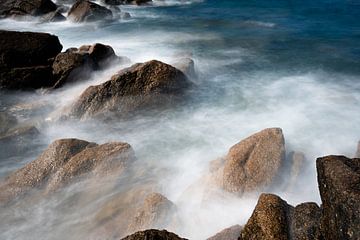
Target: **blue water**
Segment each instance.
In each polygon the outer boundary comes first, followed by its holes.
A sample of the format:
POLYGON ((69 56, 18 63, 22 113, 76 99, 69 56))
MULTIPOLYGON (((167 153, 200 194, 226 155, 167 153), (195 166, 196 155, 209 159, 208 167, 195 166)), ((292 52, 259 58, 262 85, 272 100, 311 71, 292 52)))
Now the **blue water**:
MULTIPOLYGON (((181 57, 190 57, 194 60, 198 78, 189 79, 197 86, 187 100, 188 104, 155 116, 139 117, 131 121, 58 123, 53 121, 54 116, 61 114, 63 108, 70 104, 90 85, 98 84, 107 80, 123 66, 119 66, 94 74, 92 78, 77 85, 69 86, 51 94, 43 94, 39 92, 25 94, 0 92, 0 108, 18 117, 21 121, 35 123, 42 134, 38 140, 43 145, 26 154, 13 153, 10 158, 0 159, 0 178, 32 160, 53 141, 58 138, 73 137, 101 143, 111 141, 125 141, 131 144, 135 150, 140 165, 151 166, 148 170, 161 188, 161 193, 178 205, 183 224, 179 234, 190 239, 204 239, 224 228, 236 224, 245 224, 258 198, 214 200, 203 207, 200 188, 198 194, 186 195, 186 190, 207 173, 210 161, 224 155, 232 145, 251 134, 268 127, 282 127, 285 136, 287 151, 295 150, 304 152, 307 158, 306 165, 307 170, 300 178, 302 188, 290 191, 275 188, 276 193, 292 204, 308 201, 320 202, 316 179, 315 158, 330 154, 342 154, 353 157, 360 135, 360 1, 319 1, 257 1, 253 0, 235 1, 226 0, 182 1, 156 1, 156 6, 144 7, 124 6, 121 11, 128 11, 133 17, 129 20, 120 20, 85 24, 63 23, 40 24, 35 21, 27 22, 0 20, 0 29, 5 29, 49 32, 58 35, 64 49, 99 42, 111 45, 118 55, 129 57, 134 63, 155 59, 170 63, 181 57), (13 105, 23 103, 41 102, 51 106, 41 111, 29 114, 20 113, 13 105)), ((61 208, 70 192, 66 192, 62 198, 32 207, 27 206, 8 212, 0 212, 0 239, 13 239, 87 239, 91 233, 86 221, 100 208, 96 204, 78 207, 78 212, 69 215, 61 208)), ((105 202, 108 196, 102 196, 105 202)))

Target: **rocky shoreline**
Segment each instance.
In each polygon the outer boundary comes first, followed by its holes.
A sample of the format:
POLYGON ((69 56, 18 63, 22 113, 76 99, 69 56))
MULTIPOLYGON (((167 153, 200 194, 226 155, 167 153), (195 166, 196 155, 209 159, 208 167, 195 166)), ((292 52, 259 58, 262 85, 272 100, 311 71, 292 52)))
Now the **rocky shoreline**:
MULTIPOLYGON (((115 195, 107 202, 100 206, 92 221, 94 225, 93 234, 100 239, 116 238, 121 239, 173 240, 184 239, 168 231, 154 229, 176 229, 179 224, 177 205, 162 195, 156 183, 150 181, 146 184, 136 185, 138 179, 146 178, 149 171, 145 166, 138 170, 136 154, 128 142, 111 142, 100 144, 78 139, 58 139, 49 145, 41 155, 0 182, 0 206, 10 206, 20 201, 30 201, 35 198, 45 198, 58 193, 73 184, 84 182, 89 185, 104 178, 109 178, 107 188, 115 188, 118 182, 126 179, 133 184, 127 190, 115 195)), ((322 203, 320 207, 315 203, 303 203, 293 207, 278 196, 265 193, 261 194, 251 217, 244 226, 234 225, 210 238, 212 240, 289 239, 316 240, 360 239, 360 159, 341 156, 327 156, 316 159, 319 189, 322 203)), ((70 86, 77 81, 86 81, 93 72, 131 61, 126 57, 117 56, 112 47, 99 43, 68 49, 62 53, 62 46, 58 37, 45 33, 0 31, 0 88, 9 91, 33 91, 37 89, 46 89, 43 94, 50 94, 65 86, 70 86)), ((185 64, 175 64, 171 65, 156 60, 133 64, 130 68, 120 69, 107 81, 95 86, 89 86, 62 114, 58 121, 98 119, 102 120, 115 119, 125 119, 154 109, 158 111, 174 107, 186 99, 187 91, 197 86, 190 80, 195 71, 193 60, 186 59, 185 64)), ((287 189, 296 187, 297 178, 301 175, 305 157, 301 152, 287 152, 285 148, 285 138, 281 128, 268 128, 253 134, 230 148, 228 153, 211 162, 207 173, 184 194, 190 194, 198 189, 198 185, 205 186, 204 199, 230 194, 239 198, 254 192, 267 192, 279 185, 287 189)), ((1 116, 0 141, 12 147, 22 145, 34 136, 41 133, 33 126, 25 129, 17 126, 16 120, 5 114, 1 116)), ((68 17, 75 14, 74 21, 91 20, 84 15, 75 13, 77 7, 99 12, 102 18, 109 14, 86 1, 77 1, 69 12, 68 17)), ((21 14, 45 14, 56 8, 45 1, 39 10, 22 10, 21 14)), ((18 14, 17 10, 10 8, 6 14, 18 14)), ((355 157, 359 157, 360 145, 355 157)), ((106 1, 111 3, 124 1, 106 1)), ((85 198, 92 198, 86 194, 85 198)), ((144 1, 135 1, 140 4, 144 1)))

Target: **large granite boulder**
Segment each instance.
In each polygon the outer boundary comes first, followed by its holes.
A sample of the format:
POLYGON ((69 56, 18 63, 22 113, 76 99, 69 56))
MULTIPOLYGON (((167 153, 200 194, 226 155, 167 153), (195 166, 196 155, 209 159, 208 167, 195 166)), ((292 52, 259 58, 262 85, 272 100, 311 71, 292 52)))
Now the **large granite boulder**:
POLYGON ((211 169, 212 175, 216 183, 222 188, 229 192, 240 194, 247 192, 263 190, 271 185, 279 174, 279 172, 284 163, 285 155, 285 148, 284 137, 280 128, 268 128, 270 129, 265 129, 243 140, 231 147, 228 153, 225 157, 212 162, 211 169))
POLYGON ((21 16, 27 15, 36 16, 48 13, 56 10, 57 8, 56 4, 55 4, 50 0, 3 0, 1 1, 0 2, 0 18, 2 17, 21 16))
POLYGON ((206 240, 238 240, 239 237, 242 229, 243 229, 243 227, 239 225, 236 225, 232 226, 223 230, 220 232, 209 238, 206 240))
POLYGON ((108 81, 100 85, 90 87, 85 90, 71 108, 69 116, 77 118, 84 119, 91 117, 115 115, 121 117, 126 117, 139 111, 149 109, 171 106, 180 101, 186 90, 191 86, 191 82, 187 78, 181 71, 167 64, 154 60, 140 64, 136 64, 131 67, 121 71, 115 75, 108 81))
POLYGON ((4 181, 0 182, 0 202, 6 203, 12 200, 18 196, 22 195, 35 188, 40 190, 45 189, 47 193, 56 190, 60 187, 84 176, 95 175, 105 176, 111 173, 121 173, 129 162, 134 159, 134 154, 130 145, 126 143, 108 143, 100 145, 82 140, 74 139, 61 139, 54 142, 35 160, 29 163, 22 168, 9 175, 4 181))
POLYGON ((59 41, 58 37, 45 33, 24 32, 6 31, 0 30, 0 88, 21 90, 28 89, 34 89, 44 87, 48 87, 54 84, 51 65, 54 57, 61 52, 62 46, 59 41))
POLYGON ((185 240, 187 239, 182 238, 175 234, 167 231, 165 230, 161 230, 149 229, 151 230, 140 231, 142 232, 137 232, 122 239, 123 240, 185 240))
POLYGON ((350 159, 343 156, 325 156, 327 157, 318 158, 316 162, 319 188, 322 202, 322 229, 325 239, 341 240, 352 239, 360 239, 360 159, 358 158, 350 159))
POLYGON ((112 19, 112 12, 108 9, 93 2, 85 0, 78 0, 74 4, 69 11, 68 15, 68 19, 69 19, 74 22, 88 22, 100 20, 107 20, 112 19))

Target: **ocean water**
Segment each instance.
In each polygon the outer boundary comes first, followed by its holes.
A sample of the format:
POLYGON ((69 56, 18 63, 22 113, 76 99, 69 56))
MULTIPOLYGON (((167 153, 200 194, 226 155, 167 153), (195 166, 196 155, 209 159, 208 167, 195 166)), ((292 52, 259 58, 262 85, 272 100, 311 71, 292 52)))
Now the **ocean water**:
MULTIPOLYGON (((117 66, 102 72, 94 73, 90 79, 75 85, 67 86, 51 94, 10 92, 0 92, 0 108, 17 116, 21 121, 34 123, 42 133, 39 146, 26 153, 12 153, 5 158, 0 159, 0 179, 33 159, 56 139, 73 137, 101 143, 112 141, 126 141, 134 147, 139 163, 149 165, 149 171, 160 187, 163 195, 178 205, 183 227, 176 233, 191 239, 204 239, 224 228, 236 224, 245 224, 255 206, 258 195, 241 199, 233 197, 209 202, 206 206, 202 205, 201 192, 187 197, 183 200, 184 191, 207 172, 209 162, 225 154, 231 146, 253 133, 268 127, 282 127, 285 136, 287 152, 294 150, 305 152, 307 168, 301 177, 301 187, 295 191, 272 190, 291 204, 296 204, 306 201, 320 202, 316 179, 315 158, 326 155, 339 153, 353 158, 360 135, 360 1, 343 0, 295 1, 290 0, 254 1, 217 1, 213 0, 193 1, 154 1, 154 6, 123 6, 122 11, 130 12, 132 18, 128 20, 79 24, 69 22, 40 24, 35 21, 19 22, 11 20, 0 20, 0 29, 49 32, 58 36, 65 49, 98 42, 111 45, 118 55, 129 57, 133 63, 156 59, 170 63, 181 57, 190 57, 194 60, 198 78, 191 79, 197 86, 189 98, 186 106, 169 110, 159 115, 142 116, 132 120, 108 123, 100 122, 57 122, 52 120, 89 86, 103 82, 124 66, 117 66), (14 110, 14 105, 23 102, 44 103, 50 106, 30 115, 23 115, 14 110)), ((33 206, 18 206, 11 209, 0 209, 0 239, 90 239, 83 227, 89 221, 99 202, 89 202, 75 213, 70 214, 61 207, 68 193, 47 202, 41 201, 33 206)), ((109 193, 101 198, 111 197, 113 193, 109 193)))

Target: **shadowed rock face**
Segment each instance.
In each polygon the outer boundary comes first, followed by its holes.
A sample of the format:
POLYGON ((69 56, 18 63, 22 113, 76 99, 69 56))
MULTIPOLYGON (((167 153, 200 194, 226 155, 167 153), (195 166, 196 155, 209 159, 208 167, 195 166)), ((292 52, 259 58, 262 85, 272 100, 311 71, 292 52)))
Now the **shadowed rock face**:
POLYGON ((110 143, 99 145, 85 141, 76 139, 62 139, 54 142, 35 160, 29 163, 22 168, 11 174, 4 181, 0 183, 0 202, 6 203, 34 188, 47 190, 47 192, 55 190, 64 185, 69 183, 76 178, 90 173, 102 176, 110 172, 121 172, 127 163, 124 162, 133 160, 134 156, 132 149, 127 143, 110 143))
POLYGON ((128 116, 140 110, 155 108, 159 108, 177 103, 181 98, 187 88, 191 86, 191 83, 181 71, 167 64, 154 60, 141 64, 136 64, 129 68, 122 71, 115 75, 108 81, 100 85, 92 86, 85 90, 72 107, 70 114, 73 117, 83 119, 90 117, 112 114, 122 117, 128 116))
POLYGON ((57 6, 50 0, 2 0, 0 3, 0 18, 2 17, 17 16, 29 15, 36 16, 48 13, 56 10, 57 6))
POLYGON ((207 239, 208 240, 238 240, 241 231, 243 227, 239 225, 236 225, 232 226, 223 230, 215 235, 207 239))
POLYGON ((69 11, 68 15, 68 19, 69 19, 74 22, 87 22, 99 20, 112 19, 112 12, 108 9, 104 7, 90 1, 84 0, 78 0, 74 4, 69 11))
POLYGON ((328 156, 326 157, 318 158, 316 162, 317 167, 319 188, 322 201, 322 229, 325 239, 343 240, 344 239, 360 239, 360 159, 358 158, 350 159, 343 156, 328 156))
POLYGON ((152 229, 144 231, 135 233, 122 239, 123 240, 187 240, 185 239, 180 237, 173 233, 169 232, 165 230, 160 231, 160 230, 159 230, 152 229))
POLYGON ((266 129, 243 140, 231 148, 226 158, 226 162, 224 168, 223 180, 224 188, 225 189, 230 192, 241 192, 246 191, 246 192, 261 188, 263 186, 269 186, 276 176, 285 158, 285 152, 284 139, 281 128, 272 128, 270 129, 266 129))

